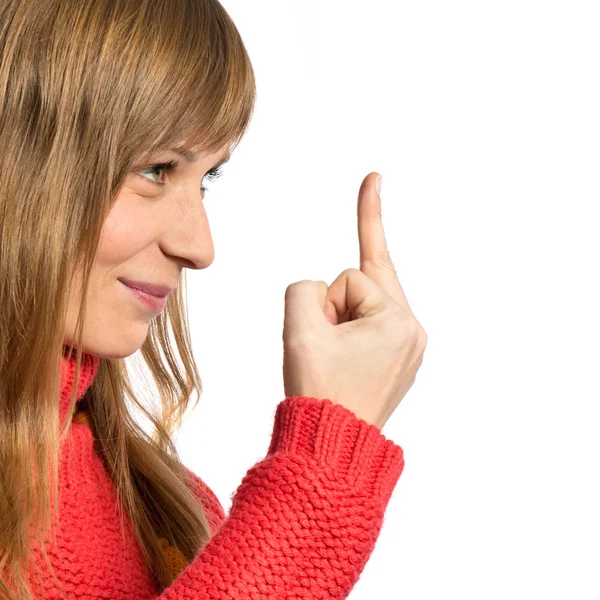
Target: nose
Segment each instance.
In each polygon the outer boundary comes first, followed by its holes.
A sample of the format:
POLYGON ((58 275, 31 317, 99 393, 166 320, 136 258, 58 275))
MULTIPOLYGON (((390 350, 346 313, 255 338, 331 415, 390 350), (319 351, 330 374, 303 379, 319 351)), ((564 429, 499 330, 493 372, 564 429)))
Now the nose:
POLYGON ((172 215, 164 240, 164 250, 181 261, 184 267, 195 269, 204 269, 211 265, 214 260, 215 254, 214 246, 204 202, 204 193, 197 187, 193 190, 187 189, 176 204, 177 214, 172 215))

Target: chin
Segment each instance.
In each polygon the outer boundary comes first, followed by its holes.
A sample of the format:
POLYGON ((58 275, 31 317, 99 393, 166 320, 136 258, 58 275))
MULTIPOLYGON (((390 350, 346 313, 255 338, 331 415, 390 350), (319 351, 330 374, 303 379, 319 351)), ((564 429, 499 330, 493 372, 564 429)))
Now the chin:
MULTIPOLYGON (((115 359, 121 359, 130 356, 140 349, 146 338, 135 340, 128 340, 121 337, 117 343, 110 340, 84 341, 82 345, 82 350, 84 353, 96 356, 100 358, 115 359)), ((72 344, 69 340, 65 340, 64 346, 69 346, 77 349, 77 344, 72 344)))

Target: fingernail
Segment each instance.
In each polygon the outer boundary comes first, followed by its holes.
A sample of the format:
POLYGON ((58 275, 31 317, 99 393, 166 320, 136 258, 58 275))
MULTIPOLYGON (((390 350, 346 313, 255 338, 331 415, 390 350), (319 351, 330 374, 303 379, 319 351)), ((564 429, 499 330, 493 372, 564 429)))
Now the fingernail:
POLYGON ((378 194, 380 194, 381 190, 381 183, 382 179, 381 175, 378 175, 375 182, 376 189, 378 194))

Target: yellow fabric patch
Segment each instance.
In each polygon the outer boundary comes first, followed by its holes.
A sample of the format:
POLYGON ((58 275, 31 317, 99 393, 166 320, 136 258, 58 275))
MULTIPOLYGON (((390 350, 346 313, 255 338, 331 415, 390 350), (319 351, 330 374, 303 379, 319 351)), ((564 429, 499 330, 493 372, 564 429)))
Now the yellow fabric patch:
POLYGON ((167 539, 160 537, 158 539, 173 579, 175 579, 178 575, 189 563, 185 556, 177 547, 170 545, 167 539))
POLYGON ((73 416, 73 417, 86 425, 91 428, 91 420, 89 414, 87 410, 78 410, 73 416))

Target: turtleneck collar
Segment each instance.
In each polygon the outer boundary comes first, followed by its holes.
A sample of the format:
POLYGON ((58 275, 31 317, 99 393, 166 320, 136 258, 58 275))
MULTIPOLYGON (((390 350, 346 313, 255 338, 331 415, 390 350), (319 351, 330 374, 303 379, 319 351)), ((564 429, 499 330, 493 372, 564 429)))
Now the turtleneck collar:
MULTIPOLYGON (((75 380, 76 350, 68 361, 66 355, 69 348, 65 348, 61 360, 61 371, 60 408, 59 416, 61 424, 66 417, 70 396, 75 380)), ((92 383, 94 379, 98 369, 100 358, 94 355, 83 353, 82 358, 77 385, 77 401, 81 400, 92 383)))

